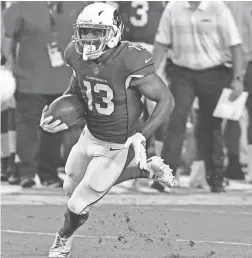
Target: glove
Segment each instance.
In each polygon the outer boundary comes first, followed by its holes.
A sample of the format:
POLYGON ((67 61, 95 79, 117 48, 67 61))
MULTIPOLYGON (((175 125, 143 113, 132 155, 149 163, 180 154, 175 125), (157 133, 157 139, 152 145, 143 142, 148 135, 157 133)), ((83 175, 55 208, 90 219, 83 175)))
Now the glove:
POLYGON ((136 163, 140 168, 141 169, 147 169, 147 159, 145 146, 146 140, 146 138, 139 132, 128 138, 126 142, 124 148, 129 148, 132 144, 135 152, 135 157, 136 163))
POLYGON ((54 121, 53 123, 49 124, 53 119, 53 116, 45 117, 46 111, 48 110, 48 106, 45 106, 42 112, 41 118, 40 121, 40 126, 43 130, 51 133, 55 133, 60 131, 68 129, 68 127, 65 123, 61 123, 61 121, 59 120, 54 121))

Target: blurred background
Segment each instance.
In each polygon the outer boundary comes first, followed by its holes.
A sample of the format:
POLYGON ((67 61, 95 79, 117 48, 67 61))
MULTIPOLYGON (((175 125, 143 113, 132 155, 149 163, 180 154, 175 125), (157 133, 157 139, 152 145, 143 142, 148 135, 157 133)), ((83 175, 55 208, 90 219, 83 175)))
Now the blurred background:
MULTIPOLYGON (((109 3, 118 9, 125 25, 123 39, 142 45, 153 54, 158 73, 174 94, 176 105, 180 111, 176 111, 169 124, 162 125, 148 141, 147 152, 149 157, 155 155, 161 156, 174 170, 178 188, 196 188, 219 193, 231 187, 245 189, 252 184, 252 126, 252 107, 251 103, 252 83, 252 2, 235 1, 231 2, 222 2, 213 10, 206 12, 207 16, 196 13, 197 9, 203 11, 208 7, 199 1, 190 2, 182 1, 185 10, 190 9, 193 18, 182 22, 179 17, 176 4, 168 1, 110 1, 109 3), (227 120, 214 120, 209 112, 216 101, 216 94, 209 95, 210 100, 204 101, 204 93, 218 86, 229 87, 232 83, 232 67, 237 66, 238 60, 243 60, 242 79, 238 78, 249 93, 246 107, 239 121, 227 120), (197 41, 189 43, 190 39, 204 42, 208 56, 200 58, 198 54, 190 53, 191 61, 182 61, 184 57, 183 53, 189 52, 192 44, 198 45, 197 41), (207 37, 211 37, 218 42, 223 40, 223 47, 214 49, 207 37), (216 18, 221 19, 220 34, 215 34, 216 18), (221 63, 209 65, 218 53, 221 57, 221 63), (194 26, 195 31, 188 32, 188 37, 182 37, 188 26, 194 26), (220 15, 225 10, 225 19, 220 15), (241 52, 237 51, 237 46, 241 47, 241 52), (188 89, 193 90, 193 94, 188 89)), ((8 185, 19 185, 24 188, 39 187, 61 188, 63 183, 65 162, 72 147, 76 142, 84 126, 84 120, 63 132, 52 135, 42 131, 39 127, 40 116, 45 105, 49 104, 67 89, 72 70, 64 65, 63 53, 73 34, 73 26, 81 10, 93 1, 52 1, 43 2, 1 1, 1 181, 8 185), (51 59, 52 53, 57 56, 57 61, 51 59)), ((141 180, 132 180, 115 187, 111 191, 122 193, 133 191, 144 193, 166 192, 171 193, 173 190, 157 183, 151 184, 141 180)), ((145 107, 143 119, 148 119, 154 107, 154 103, 144 100, 145 107)))

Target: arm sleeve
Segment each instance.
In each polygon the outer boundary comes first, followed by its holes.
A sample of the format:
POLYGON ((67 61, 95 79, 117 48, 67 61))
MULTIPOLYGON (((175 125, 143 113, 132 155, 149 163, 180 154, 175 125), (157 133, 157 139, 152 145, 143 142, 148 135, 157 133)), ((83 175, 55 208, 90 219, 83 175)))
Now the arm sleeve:
POLYGON ((126 67, 128 67, 128 71, 127 78, 125 84, 126 88, 130 86, 130 81, 131 83, 132 78, 142 78, 146 76, 155 72, 154 61, 153 63, 152 55, 146 50, 138 46, 130 46, 128 47, 132 48, 129 52, 126 58, 126 67))
POLYGON ((69 82, 69 86, 67 90, 63 93, 66 94, 81 94, 81 93, 77 77, 76 78, 76 73, 74 69, 71 61, 72 53, 72 49, 73 45, 71 41, 66 48, 64 52, 64 57, 66 66, 71 67, 73 72, 69 82))
POLYGON ((22 28, 23 24, 23 19, 21 11, 21 4, 19 3, 15 3, 5 10, 3 16, 4 20, 5 32, 5 36, 8 37, 17 37, 19 34, 22 28))
POLYGON ((70 79, 68 88, 67 89, 64 93, 64 95, 69 94, 73 94, 77 95, 81 94, 81 92, 77 79, 73 74, 70 79))
POLYGON ((67 46, 64 51, 64 58, 66 66, 71 66, 71 61, 70 63, 71 57, 70 59, 71 55, 71 41, 67 46))
POLYGON ((224 8, 221 13, 219 20, 219 24, 221 31, 224 43, 225 46, 228 47, 234 46, 242 43, 241 37, 238 31, 237 25, 231 12, 227 6, 225 4, 224 8))
POLYGON ((171 6, 174 4, 170 3, 168 4, 167 4, 162 14, 159 24, 157 32, 155 37, 155 41, 159 43, 164 45, 168 45, 172 44, 172 34, 171 15, 171 6))

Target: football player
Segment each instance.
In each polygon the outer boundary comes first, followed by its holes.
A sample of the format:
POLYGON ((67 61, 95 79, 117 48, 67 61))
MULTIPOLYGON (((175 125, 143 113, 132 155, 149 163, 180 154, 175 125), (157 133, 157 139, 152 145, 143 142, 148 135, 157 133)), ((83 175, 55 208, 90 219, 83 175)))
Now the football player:
MULTIPOLYGON (((64 183, 64 189, 69 198, 65 215, 65 221, 56 234, 54 242, 49 252, 49 257, 67 257, 70 253, 72 236, 77 229, 88 219, 90 207, 108 193, 112 186, 125 180, 143 177, 160 181, 170 186, 174 185, 174 178, 171 170, 158 156, 146 160, 145 141, 163 121, 169 118, 174 106, 174 101, 172 95, 161 79, 156 74, 151 54, 143 48, 121 40, 123 25, 120 15, 114 7, 103 3, 94 3, 84 8, 80 14, 74 27, 75 31, 72 42, 70 42, 65 51, 65 62, 74 70, 69 87, 65 93, 70 94, 81 94, 86 106, 86 125, 78 141, 70 152, 65 168, 66 176, 64 183), (141 128, 138 121, 142 110, 141 96, 143 96, 158 103, 149 119, 141 128)), ((45 113, 48 107, 45 107, 41 119, 40 126, 45 130, 52 133, 67 129, 67 125, 58 120, 50 124, 52 117, 46 117, 45 113)))

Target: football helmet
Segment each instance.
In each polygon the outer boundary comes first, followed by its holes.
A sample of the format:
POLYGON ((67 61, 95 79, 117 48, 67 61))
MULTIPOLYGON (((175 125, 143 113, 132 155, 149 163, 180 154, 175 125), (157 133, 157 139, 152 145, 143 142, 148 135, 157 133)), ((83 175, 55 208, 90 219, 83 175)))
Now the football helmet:
POLYGON ((80 13, 74 26, 74 33, 73 40, 75 43, 76 51, 82 55, 84 60, 92 59, 96 59, 102 55, 106 51, 104 47, 113 48, 120 42, 124 26, 123 25, 122 20, 116 8, 108 4, 102 3, 93 3, 84 8, 82 12, 80 13))

